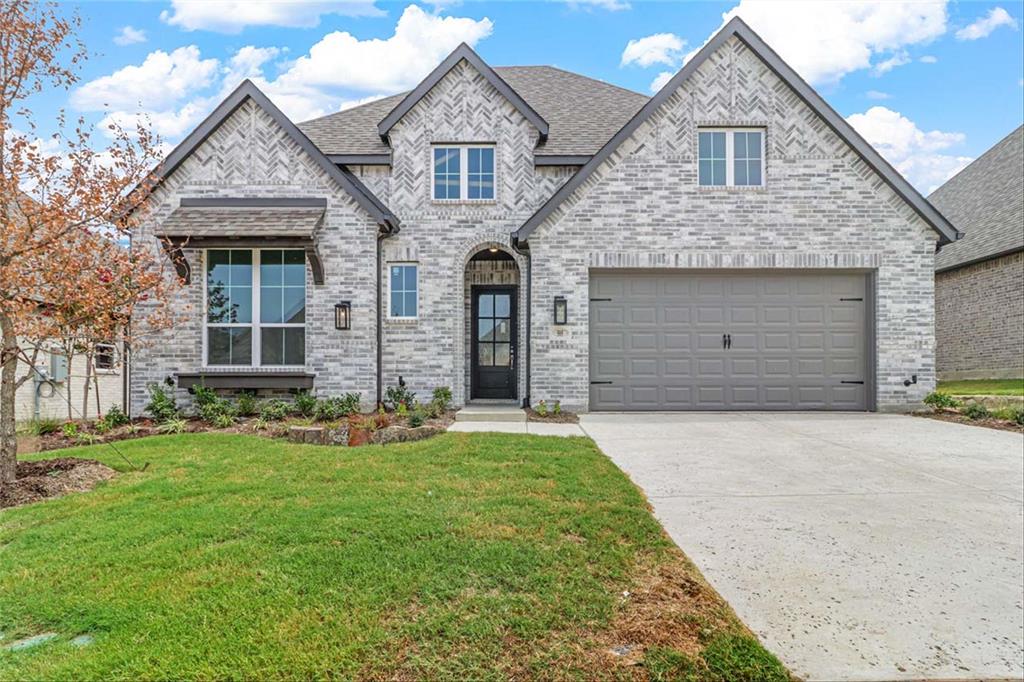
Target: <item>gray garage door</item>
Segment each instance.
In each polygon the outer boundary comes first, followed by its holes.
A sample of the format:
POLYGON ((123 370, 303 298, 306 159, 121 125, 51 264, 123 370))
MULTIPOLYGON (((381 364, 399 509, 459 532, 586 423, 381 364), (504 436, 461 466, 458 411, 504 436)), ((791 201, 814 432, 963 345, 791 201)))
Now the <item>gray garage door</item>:
POLYGON ((592 272, 590 278, 590 408, 596 410, 867 410, 867 278, 861 273, 790 272, 784 273, 714 273, 592 272))

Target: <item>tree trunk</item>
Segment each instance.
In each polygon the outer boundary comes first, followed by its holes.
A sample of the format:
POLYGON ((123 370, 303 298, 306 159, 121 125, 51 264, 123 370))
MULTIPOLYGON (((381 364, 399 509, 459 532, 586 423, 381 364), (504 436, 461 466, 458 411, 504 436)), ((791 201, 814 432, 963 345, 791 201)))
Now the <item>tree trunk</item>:
POLYGON ((85 376, 83 382, 83 399, 81 415, 83 420, 88 420, 89 409, 88 407, 92 376, 92 364, 91 360, 92 356, 89 352, 84 355, 85 369, 85 376))
POLYGON ((65 396, 66 400, 68 421, 74 421, 72 399, 71 383, 73 359, 74 353, 68 348, 65 355, 67 371, 65 372, 64 387, 65 396))
POLYGON ((93 383, 96 408, 96 413, 97 419, 102 418, 102 410, 100 402, 101 398, 100 393, 99 380, 99 376, 96 370, 94 358, 93 357, 92 363, 93 383))
POLYGON ((15 417, 17 368, 18 364, 18 344, 13 324, 7 316, 0 312, 0 329, 2 329, 2 369, 0 369, 0 418, 0 491, 15 481, 17 448, 15 417))

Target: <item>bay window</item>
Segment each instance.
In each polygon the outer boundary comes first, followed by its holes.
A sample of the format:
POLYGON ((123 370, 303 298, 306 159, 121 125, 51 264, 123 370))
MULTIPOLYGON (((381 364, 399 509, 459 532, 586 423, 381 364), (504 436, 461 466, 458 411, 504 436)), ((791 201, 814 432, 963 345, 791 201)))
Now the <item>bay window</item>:
POLYGON ((263 249, 211 249, 206 251, 206 289, 205 362, 207 366, 304 366, 305 328, 305 253, 301 250, 263 249))

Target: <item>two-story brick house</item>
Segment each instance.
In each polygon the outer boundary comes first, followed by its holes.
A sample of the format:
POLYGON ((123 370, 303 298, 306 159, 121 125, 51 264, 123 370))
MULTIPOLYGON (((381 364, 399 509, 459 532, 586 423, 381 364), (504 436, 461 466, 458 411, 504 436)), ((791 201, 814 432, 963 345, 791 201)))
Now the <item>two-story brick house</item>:
POLYGON ((146 219, 134 236, 135 248, 165 248, 189 281, 181 299, 195 314, 132 359, 132 406, 141 411, 147 384, 171 378, 182 389, 198 381, 229 389, 281 390, 307 386, 323 396, 358 390, 369 407, 400 377, 422 396, 437 386, 451 386, 457 405, 476 399, 557 400, 573 410, 908 409, 933 389, 935 376, 933 270, 936 247, 957 238, 957 231, 738 18, 723 28, 652 98, 550 67, 492 67, 462 45, 412 91, 295 126, 251 82, 244 83, 167 158, 146 219))

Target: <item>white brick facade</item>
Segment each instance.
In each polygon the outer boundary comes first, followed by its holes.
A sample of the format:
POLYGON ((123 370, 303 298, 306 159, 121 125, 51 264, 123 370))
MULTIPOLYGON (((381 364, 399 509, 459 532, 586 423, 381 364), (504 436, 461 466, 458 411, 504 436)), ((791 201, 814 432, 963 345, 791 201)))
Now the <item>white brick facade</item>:
MULTIPOLYGON (((403 379, 423 398, 436 386, 451 386, 457 405, 468 395, 469 286, 480 280, 519 283, 519 398, 527 395, 526 351, 531 348, 530 398, 560 401, 570 409, 585 410, 588 397, 588 280, 592 268, 746 269, 801 268, 854 270, 874 273, 877 284, 876 375, 878 409, 900 410, 917 405, 935 384, 933 265, 937 234, 851 149, 742 42, 729 39, 600 168, 529 237, 533 302, 526 297, 527 258, 511 248, 510 236, 576 171, 566 167, 534 167, 538 130, 466 61, 460 62, 390 130, 392 165, 351 168, 402 223, 400 233, 383 241, 383 385, 403 379), (762 127, 766 132, 766 183, 764 188, 710 189, 697 187, 696 130, 703 125, 762 127), (438 203, 431 199, 432 143, 494 143, 497 191, 493 202, 438 203), (419 316, 413 320, 388 319, 388 265, 410 262, 419 265, 419 316), (467 265, 474 254, 493 245, 514 256, 500 267, 467 265), (552 325, 552 298, 558 294, 569 298, 569 325, 552 325), (527 306, 532 320, 532 339, 526 339, 527 306), (917 385, 902 385, 911 374, 919 377, 917 385)), ((186 197, 327 197, 328 207, 318 238, 326 275, 323 286, 307 283, 307 366, 321 395, 358 390, 371 405, 376 387, 376 223, 268 116, 249 100, 210 136, 155 192, 153 218, 134 238, 138 244, 153 244, 147 234, 186 197), (333 327, 333 305, 340 300, 353 301, 353 330, 341 333, 333 327)), ((136 353, 131 383, 133 409, 138 413, 146 399, 144 386, 179 372, 202 368, 201 253, 190 250, 194 282, 182 292, 181 306, 191 306, 190 320, 136 353)))

